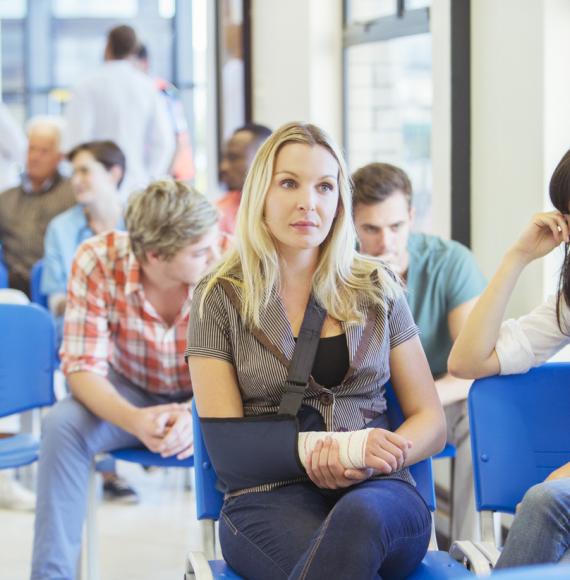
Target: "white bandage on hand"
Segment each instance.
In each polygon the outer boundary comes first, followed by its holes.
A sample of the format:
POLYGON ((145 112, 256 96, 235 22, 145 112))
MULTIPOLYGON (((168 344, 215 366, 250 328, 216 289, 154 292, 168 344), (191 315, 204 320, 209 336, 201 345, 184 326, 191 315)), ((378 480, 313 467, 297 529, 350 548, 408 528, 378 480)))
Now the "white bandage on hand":
POLYGON ((326 437, 330 437, 338 442, 339 448, 339 459, 341 464, 347 469, 362 469, 366 467, 365 462, 365 454, 367 441, 371 428, 359 430, 358 431, 338 432, 300 432, 298 438, 298 453, 304 468, 319 440, 324 442, 326 437))

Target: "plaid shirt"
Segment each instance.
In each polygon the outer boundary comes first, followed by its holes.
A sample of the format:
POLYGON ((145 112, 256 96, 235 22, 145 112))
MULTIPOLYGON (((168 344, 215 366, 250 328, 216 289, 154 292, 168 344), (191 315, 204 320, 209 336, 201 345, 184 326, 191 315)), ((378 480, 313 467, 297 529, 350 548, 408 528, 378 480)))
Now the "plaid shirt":
POLYGON ((63 343, 61 351, 62 369, 66 376, 74 372, 87 371, 106 376, 109 369, 108 365, 144 390, 155 393, 168 394, 191 393, 191 384, 188 370, 183 357, 190 309, 190 294, 172 326, 168 327, 145 297, 140 278, 140 266, 131 250, 127 233, 112 231, 89 239, 80 246, 74 259, 68 287, 63 343))

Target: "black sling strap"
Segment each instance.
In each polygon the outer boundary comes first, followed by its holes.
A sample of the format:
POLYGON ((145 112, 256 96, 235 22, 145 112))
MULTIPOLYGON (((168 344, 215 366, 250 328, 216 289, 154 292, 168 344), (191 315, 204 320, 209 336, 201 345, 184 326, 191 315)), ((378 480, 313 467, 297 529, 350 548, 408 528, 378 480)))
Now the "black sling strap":
POLYGON ((294 351, 292 360, 289 366, 286 388, 281 400, 278 413, 282 415, 289 415, 296 416, 302 404, 304 394, 308 386, 309 378, 314 362, 319 342, 322 327, 327 313, 315 300, 312 294, 306 309, 301 327, 294 351))

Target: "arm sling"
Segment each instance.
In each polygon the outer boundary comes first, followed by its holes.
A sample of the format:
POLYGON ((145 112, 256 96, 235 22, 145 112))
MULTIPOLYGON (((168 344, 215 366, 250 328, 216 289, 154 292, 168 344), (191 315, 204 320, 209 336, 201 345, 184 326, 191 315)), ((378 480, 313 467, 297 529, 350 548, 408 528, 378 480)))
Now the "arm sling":
POLYGON ((302 404, 319 343, 321 330, 327 312, 318 305, 311 294, 295 347, 278 413, 240 418, 200 418, 201 428, 206 446, 223 491, 228 492, 291 479, 307 475, 298 456, 297 441, 301 421, 304 430, 323 430, 322 419, 316 410, 302 404), (314 421, 316 414, 320 421, 314 421))

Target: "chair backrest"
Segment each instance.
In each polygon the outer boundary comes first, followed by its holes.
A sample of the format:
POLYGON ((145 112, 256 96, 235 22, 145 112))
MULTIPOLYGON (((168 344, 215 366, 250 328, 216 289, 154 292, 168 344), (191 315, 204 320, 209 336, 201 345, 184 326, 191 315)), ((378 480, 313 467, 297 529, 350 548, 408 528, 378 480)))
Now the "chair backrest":
MULTIPOLYGON (((436 501, 433 474, 431 457, 410 466, 410 471, 416 483, 416 487, 431 511, 434 512, 436 508, 436 501)), ((387 412, 391 427, 395 430, 404 420, 403 414, 399 403, 390 382, 385 385, 386 389, 386 398, 388 406, 387 412)))
POLYGON ((193 429, 194 441, 194 453, 195 487, 197 517, 199 520, 206 519, 218 520, 223 501, 223 494, 216 488, 217 477, 209 457, 202 434, 200 425, 200 421, 194 400, 192 402, 193 429))
POLYGON ((34 408, 53 404, 55 400, 53 387, 55 336, 55 329, 52 317, 46 310, 35 305, 0 304, 0 417, 28 410, 34 408))
MULTIPOLYGON (((200 423, 194 401, 192 404, 194 444, 195 486, 197 513, 197 519, 218 519, 223 501, 223 495, 216 487, 217 477, 209 457, 200 428, 200 423)), ((416 482, 417 488, 431 511, 435 511, 435 497, 431 457, 412 466, 411 471, 416 482)), ((388 403, 388 414, 392 428, 395 428, 403 422, 403 416, 399 404, 390 384, 388 382, 386 390, 386 395, 388 403)))
POLYGON ((524 374, 491 377, 474 381, 468 397, 477 509, 514 513, 516 505, 531 486, 544 480, 549 473, 570 460, 570 363, 553 363, 540 366, 524 374))
POLYGON ((30 294, 32 302, 40 305, 48 309, 48 296, 41 291, 41 282, 43 271, 43 260, 41 259, 36 262, 32 268, 30 276, 30 294))
POLYGON ((1 244, 0 247, 0 288, 7 288, 9 283, 8 272, 7 268, 3 259, 3 254, 1 244))

